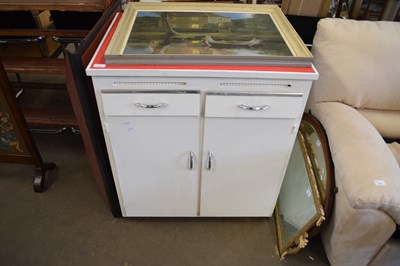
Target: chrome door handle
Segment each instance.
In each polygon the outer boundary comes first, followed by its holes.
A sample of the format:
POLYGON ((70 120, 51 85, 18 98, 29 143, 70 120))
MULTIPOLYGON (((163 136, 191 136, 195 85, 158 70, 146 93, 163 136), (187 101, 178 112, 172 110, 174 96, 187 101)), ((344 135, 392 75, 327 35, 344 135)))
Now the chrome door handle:
POLYGON ((242 104, 237 105, 238 108, 246 110, 255 111, 260 111, 269 109, 271 107, 270 105, 254 106, 250 106, 242 104))
POLYGON ((187 163, 188 167, 189 170, 193 170, 195 167, 196 162, 196 158, 195 154, 191 151, 190 150, 187 163))
POLYGON ((169 104, 165 103, 149 104, 139 103, 135 103, 135 106, 142 108, 150 108, 154 109, 159 108, 164 108, 169 104))
POLYGON ((207 170, 211 170, 213 162, 213 154, 209 151, 207 155, 206 164, 206 168, 207 170))

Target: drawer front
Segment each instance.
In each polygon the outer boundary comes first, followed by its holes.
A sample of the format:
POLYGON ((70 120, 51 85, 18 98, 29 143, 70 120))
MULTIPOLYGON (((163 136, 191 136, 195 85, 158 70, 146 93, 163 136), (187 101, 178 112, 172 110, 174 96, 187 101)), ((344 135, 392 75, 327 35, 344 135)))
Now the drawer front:
POLYGON ((104 114, 107 116, 200 116, 200 95, 198 91, 190 92, 156 92, 158 93, 144 92, 115 93, 109 92, 102 92, 101 96, 102 98, 104 114))
POLYGON ((206 104, 205 117, 236 117, 259 118, 296 118, 302 114, 303 99, 302 94, 270 94, 266 95, 258 94, 254 95, 246 94, 230 94, 220 95, 208 94, 206 98, 206 104))

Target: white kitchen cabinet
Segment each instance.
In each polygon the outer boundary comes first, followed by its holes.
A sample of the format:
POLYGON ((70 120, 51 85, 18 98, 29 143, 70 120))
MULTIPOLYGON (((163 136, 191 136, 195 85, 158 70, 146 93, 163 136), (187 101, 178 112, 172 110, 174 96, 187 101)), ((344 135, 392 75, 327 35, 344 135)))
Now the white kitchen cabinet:
POLYGON ((116 173, 118 177, 125 212, 133 216, 193 216, 197 215, 198 179, 197 162, 199 139, 200 96, 199 92, 158 92, 154 93, 133 91, 121 93, 103 92, 101 96, 104 106, 104 112, 106 119, 107 134, 109 135, 112 152, 114 158, 116 173))
POLYGON ((279 177, 284 171, 286 158, 290 149, 296 125, 296 119, 302 109, 302 94, 246 94, 240 93, 223 95, 210 93, 206 97, 203 152, 204 169, 201 180, 201 192, 200 215, 205 216, 264 216, 273 212, 281 181, 279 177))
MULTIPOLYGON (((106 136, 108 141, 121 200, 124 216, 271 216, 273 212, 280 187, 304 105, 304 92, 214 92, 163 90, 142 90, 128 89, 120 90, 104 89, 99 91, 106 136)), ((142 82, 137 87, 143 87, 142 82)))
MULTIPOLYGON (((310 61, 300 61, 309 55, 298 36, 287 34, 281 41, 288 40, 292 43, 290 53, 300 58, 274 66, 276 57, 269 63, 264 65, 262 60, 258 60, 255 65, 250 65, 252 57, 240 58, 236 66, 232 56, 222 63, 198 64, 180 59, 178 64, 166 63, 170 57, 161 55, 152 58, 150 64, 145 60, 143 64, 135 64, 134 56, 110 55, 111 63, 106 62, 105 53, 116 30, 123 30, 130 27, 118 25, 122 14, 118 14, 86 71, 92 78, 101 122, 123 216, 189 216, 271 217, 273 212, 312 83, 319 76, 310 61), (161 63, 156 63, 159 58, 161 63)), ((215 49, 199 45, 199 41, 190 39, 190 45, 184 45, 185 49, 195 52, 215 49)), ((280 32, 291 30, 283 15, 278 20, 280 32)), ((152 4, 145 8, 156 9, 160 6, 152 4)), ((122 46, 117 44, 110 50, 119 50, 122 46)), ((132 41, 134 38, 123 37, 117 39, 132 41)), ((236 4, 229 7, 240 13, 236 4)), ((274 8, 271 14, 278 15, 278 9, 274 8)), ((164 8, 171 8, 175 5, 160 5, 164 8)), ((213 5, 224 9, 228 5, 213 5)), ((178 39, 178 45, 182 46, 184 42, 178 39)), ((179 5, 180 11, 185 7, 179 5)), ((195 58, 190 55, 187 60, 195 58)))

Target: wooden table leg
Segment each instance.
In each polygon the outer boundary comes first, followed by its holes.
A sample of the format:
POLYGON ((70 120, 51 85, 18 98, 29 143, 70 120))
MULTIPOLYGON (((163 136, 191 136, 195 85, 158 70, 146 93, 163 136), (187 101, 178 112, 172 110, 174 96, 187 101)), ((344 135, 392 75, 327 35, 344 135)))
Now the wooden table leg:
POLYGON ((40 166, 37 166, 36 169, 36 174, 34 180, 34 191, 39 193, 44 191, 44 184, 46 175, 46 171, 55 169, 55 164, 53 163, 44 163, 40 166))

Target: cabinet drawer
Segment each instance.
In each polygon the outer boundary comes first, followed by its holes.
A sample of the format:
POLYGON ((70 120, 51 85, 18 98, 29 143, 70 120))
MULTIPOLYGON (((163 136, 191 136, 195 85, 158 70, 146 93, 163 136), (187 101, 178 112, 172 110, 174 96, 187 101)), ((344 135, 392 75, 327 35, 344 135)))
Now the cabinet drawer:
POLYGON ((199 116, 200 104, 200 95, 198 91, 191 91, 189 92, 159 92, 155 93, 149 92, 125 92, 121 93, 105 92, 101 94, 103 105, 103 109, 106 116, 199 116))
POLYGON ((253 95, 247 94, 208 94, 206 98, 206 104, 205 117, 238 117, 261 118, 295 118, 302 114, 303 99, 302 94, 296 94, 269 94, 268 95, 258 94, 253 95))

